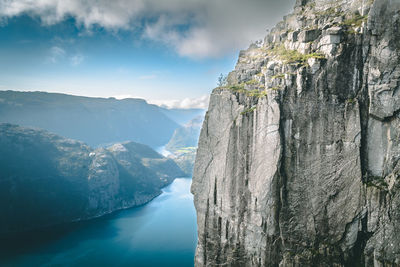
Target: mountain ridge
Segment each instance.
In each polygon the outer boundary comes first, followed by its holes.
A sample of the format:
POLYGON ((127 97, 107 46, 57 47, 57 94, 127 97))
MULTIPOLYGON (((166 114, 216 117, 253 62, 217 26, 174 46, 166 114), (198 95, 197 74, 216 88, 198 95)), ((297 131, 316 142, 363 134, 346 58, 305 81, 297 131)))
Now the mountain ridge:
POLYGON ((94 147, 103 146, 117 142, 132 141, 149 145, 154 148, 164 145, 169 141, 175 129, 179 127, 179 123, 188 119, 186 117, 199 113, 199 110, 166 110, 155 105, 149 104, 143 99, 134 98, 118 100, 114 98, 99 98, 76 96, 65 94, 41 92, 22 92, 10 91, 0 91, 0 122, 17 124, 23 126, 41 128, 73 139, 80 140, 94 147))

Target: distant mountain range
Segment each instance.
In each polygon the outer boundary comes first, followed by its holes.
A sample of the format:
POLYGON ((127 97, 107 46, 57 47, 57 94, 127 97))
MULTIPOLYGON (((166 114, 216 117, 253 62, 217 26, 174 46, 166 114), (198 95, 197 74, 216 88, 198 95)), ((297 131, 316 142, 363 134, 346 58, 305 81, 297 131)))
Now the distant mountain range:
POLYGON ((1 212, 0 221, 0 234, 15 232, 69 222, 97 217, 119 209, 144 204, 161 193, 160 189, 171 182, 174 178, 186 176, 184 172, 170 159, 165 158, 147 146, 132 142, 118 143, 106 148, 93 149, 81 142, 65 138, 43 130, 32 129, 10 124, 0 124, 0 208, 1 212))
POLYGON ((154 148, 164 145, 169 141, 175 129, 204 111, 200 109, 167 109, 152 105, 141 99, 128 99, 118 100, 114 98, 96 98, 76 96, 55 93, 35 92, 0 91, 0 122, 16 124, 29 127, 36 127, 50 131, 65 137, 82 141, 91 146, 96 147, 129 140, 148 145, 154 148))

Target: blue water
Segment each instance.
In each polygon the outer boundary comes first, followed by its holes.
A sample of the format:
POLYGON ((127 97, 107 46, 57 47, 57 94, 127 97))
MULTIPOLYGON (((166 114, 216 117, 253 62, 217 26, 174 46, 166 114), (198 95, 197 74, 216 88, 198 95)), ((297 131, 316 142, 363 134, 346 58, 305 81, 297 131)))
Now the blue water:
POLYGON ((197 239, 196 232, 196 217, 193 202, 193 198, 189 191, 191 179, 180 178, 176 180, 169 186, 164 189, 161 195, 142 207, 129 209, 98 219, 86 222, 82 222, 28 234, 8 240, 1 240, 0 249, 0 266, 7 266, 193 266, 195 248, 197 239))

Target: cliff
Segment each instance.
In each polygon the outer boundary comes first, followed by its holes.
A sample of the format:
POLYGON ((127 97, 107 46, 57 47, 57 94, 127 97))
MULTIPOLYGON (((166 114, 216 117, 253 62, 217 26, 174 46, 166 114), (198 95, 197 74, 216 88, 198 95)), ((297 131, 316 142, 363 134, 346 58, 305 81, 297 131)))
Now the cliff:
POLYGON ((44 131, 21 127, 9 124, 0 124, 0 235, 49 226, 57 224, 93 218, 121 209, 144 204, 161 193, 161 188, 172 182, 174 178, 185 175, 172 160, 163 157, 147 146, 132 142, 116 144, 108 148, 93 149, 81 142, 69 139, 44 131))
POLYGON ((240 54, 235 70, 228 75, 228 84, 213 91, 201 133, 194 171, 192 187, 198 219, 198 242, 195 266, 400 266, 400 258, 400 90, 400 0, 298 0, 292 14, 285 17, 269 34, 262 43, 254 44, 240 54))

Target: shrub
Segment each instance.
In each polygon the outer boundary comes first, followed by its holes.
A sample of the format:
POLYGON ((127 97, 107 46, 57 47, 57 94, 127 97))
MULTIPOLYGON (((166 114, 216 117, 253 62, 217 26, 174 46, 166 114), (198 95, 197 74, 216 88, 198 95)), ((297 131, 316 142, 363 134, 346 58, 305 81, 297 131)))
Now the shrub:
POLYGON ((222 74, 222 72, 219 77, 218 76, 218 80, 217 83, 218 87, 222 87, 227 85, 227 76, 222 74))

